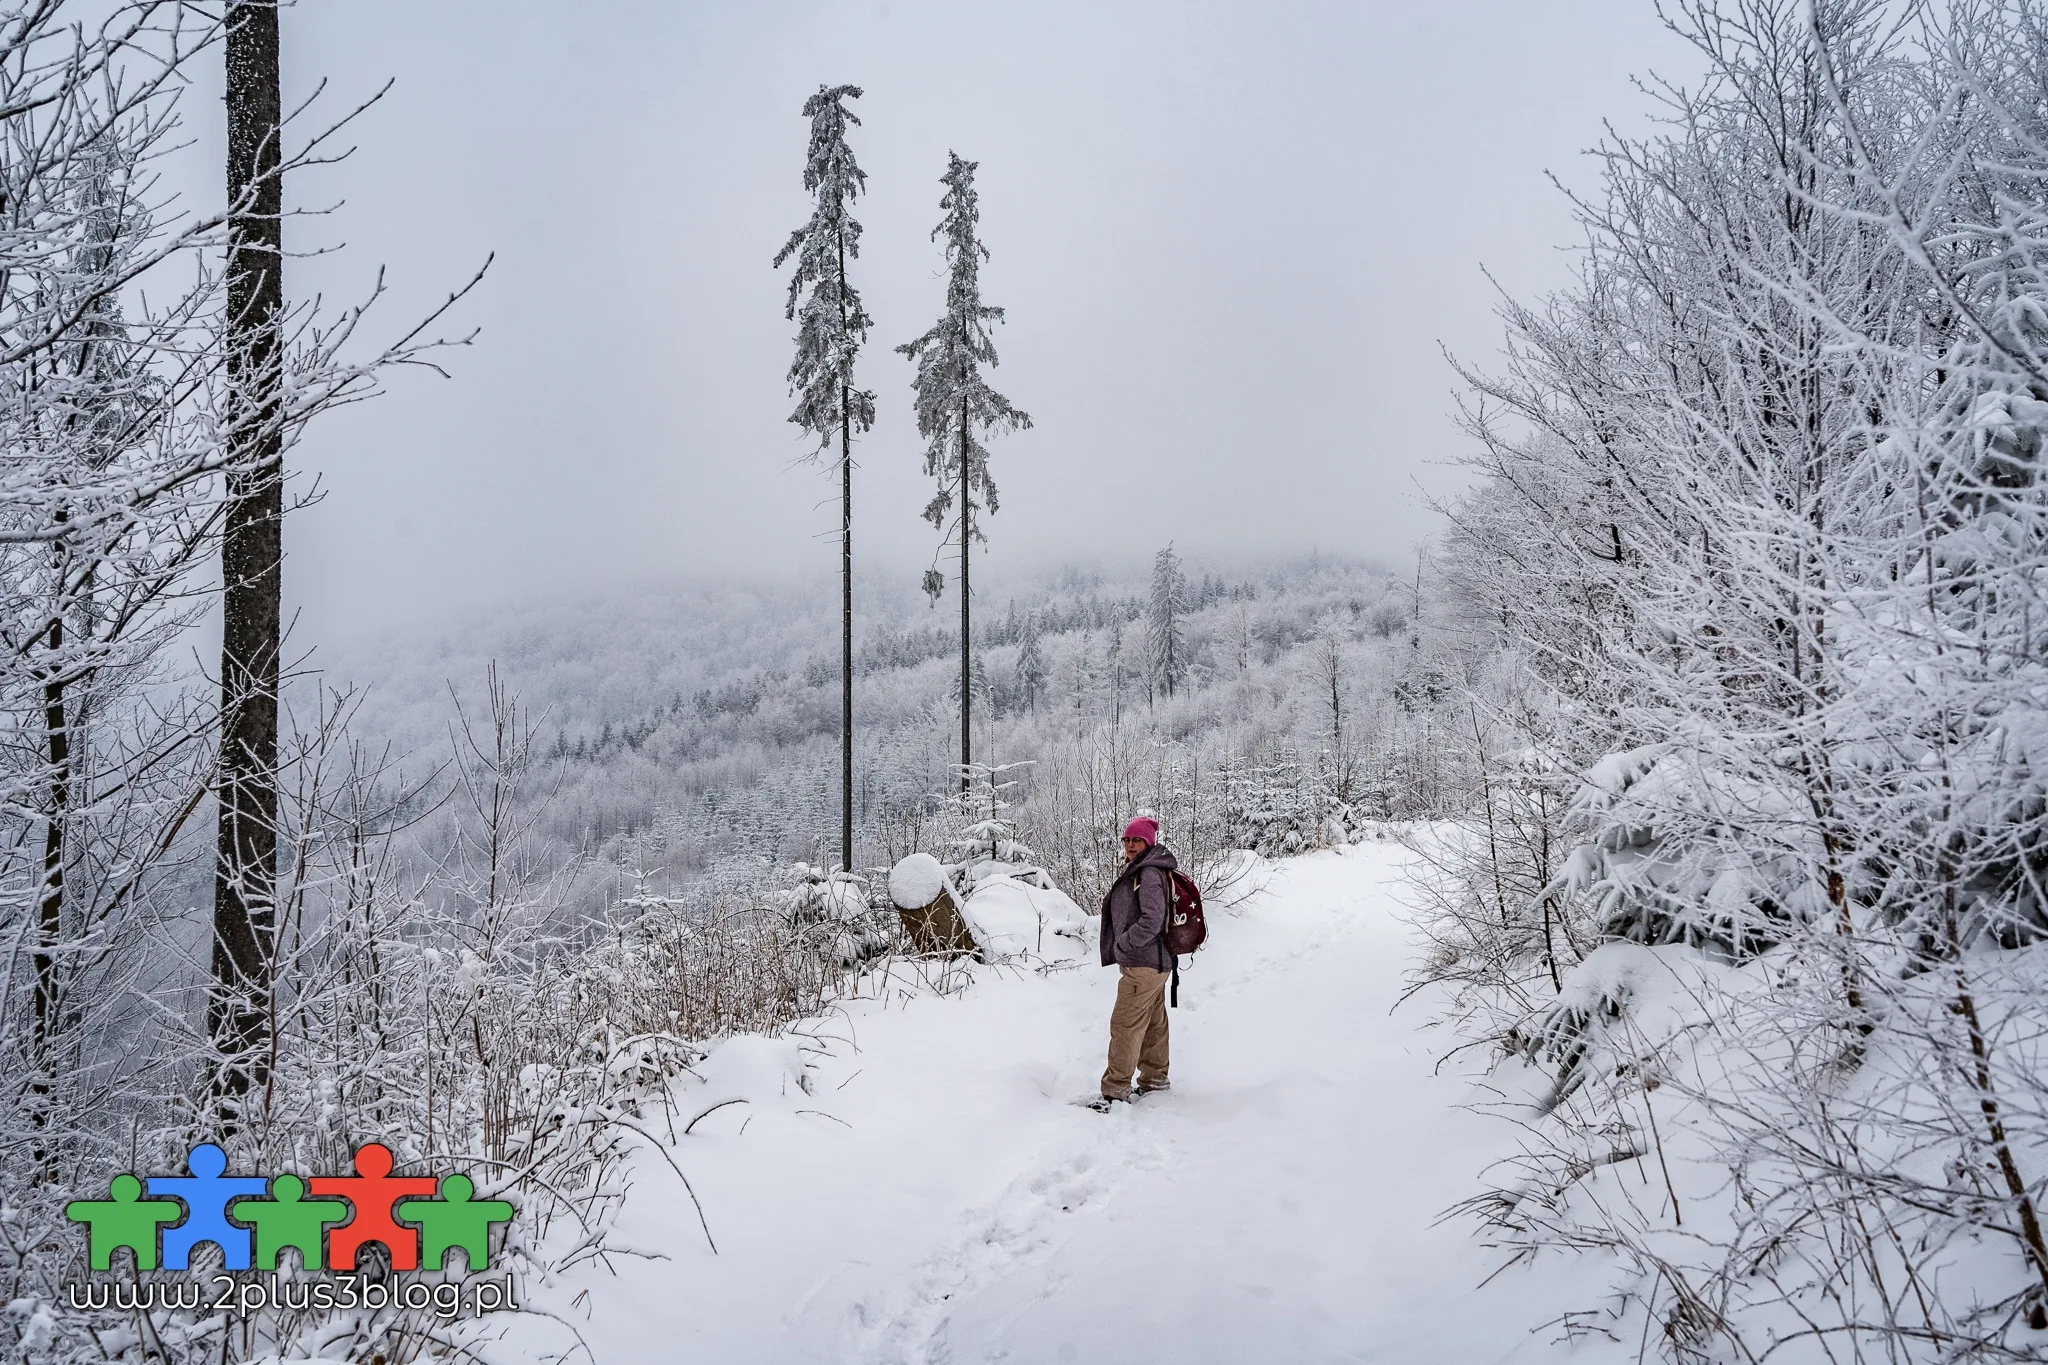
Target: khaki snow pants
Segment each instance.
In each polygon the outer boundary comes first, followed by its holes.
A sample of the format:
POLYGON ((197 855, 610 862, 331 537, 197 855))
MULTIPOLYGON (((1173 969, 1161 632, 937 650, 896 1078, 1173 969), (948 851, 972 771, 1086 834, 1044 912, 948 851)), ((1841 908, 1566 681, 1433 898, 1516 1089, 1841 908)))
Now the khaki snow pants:
POLYGON ((1128 1099, 1135 1071, 1140 1090, 1163 1087, 1168 1081, 1169 1054, 1168 1019, 1165 994, 1170 974, 1157 969, 1121 966, 1110 1026, 1108 1065, 1101 1081, 1101 1094, 1112 1099, 1128 1099))

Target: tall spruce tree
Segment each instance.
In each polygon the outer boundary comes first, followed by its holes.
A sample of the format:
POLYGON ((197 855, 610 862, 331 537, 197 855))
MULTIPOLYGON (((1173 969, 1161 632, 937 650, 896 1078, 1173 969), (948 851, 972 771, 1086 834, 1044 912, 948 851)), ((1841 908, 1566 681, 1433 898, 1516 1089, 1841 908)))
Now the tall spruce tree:
POLYGON ((853 641, 851 436, 857 430, 865 433, 874 424, 874 394, 854 386, 854 365, 872 323, 848 277, 847 264, 858 255, 861 226, 850 214, 851 203, 865 188, 865 178, 846 140, 847 127, 861 122, 844 106, 845 99, 861 97, 859 86, 821 87, 802 107, 811 124, 803 186, 814 195, 813 214, 774 257, 776 268, 794 256, 785 316, 798 323, 797 349, 787 377, 798 402, 789 419, 818 439, 809 461, 838 469, 842 502, 842 729, 841 862, 848 871, 853 868, 853 641))
MULTIPOLYGON (((997 511, 997 491, 988 472, 988 452, 976 435, 1029 429, 1032 419, 989 385, 982 371, 999 363, 988 326, 1004 319, 1003 309, 982 303, 978 267, 990 254, 978 237, 979 208, 973 177, 978 165, 950 152, 940 204, 943 216, 931 237, 942 241, 949 270, 945 309, 930 331, 896 349, 918 366, 913 384, 918 431, 928 440, 924 472, 936 479, 937 489, 924 516, 942 532, 942 546, 957 542, 959 556, 961 781, 965 790, 967 765, 971 763, 972 664, 970 554, 972 541, 985 539, 975 513, 997 511)), ((944 589, 944 576, 935 568, 927 571, 924 586, 935 602, 944 589)))
POLYGON ((1189 610, 1187 583, 1177 555, 1169 544, 1156 555, 1148 617, 1148 634, 1150 677, 1158 692, 1171 697, 1186 679, 1189 665, 1184 623, 1189 610))
POLYGON ((1038 613, 1034 611, 1026 613, 1021 627, 1017 671, 1017 689, 1019 702, 1027 712, 1035 713, 1039 703, 1046 695, 1049 679, 1043 651, 1038 613))

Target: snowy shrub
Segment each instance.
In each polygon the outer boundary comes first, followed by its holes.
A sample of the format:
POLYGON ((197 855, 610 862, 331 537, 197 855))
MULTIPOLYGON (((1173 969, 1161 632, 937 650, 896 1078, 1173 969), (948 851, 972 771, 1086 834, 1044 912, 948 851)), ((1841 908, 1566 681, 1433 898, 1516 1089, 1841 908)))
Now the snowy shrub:
POLYGON ((1547 1113, 1519 1182, 1474 1202, 1508 1247, 1598 1249, 1615 1268, 1619 1307, 1673 1360, 2038 1360, 2048 1319, 2048 1242, 2040 1212, 2048 1117, 2041 1095, 2044 726, 2039 594, 2048 566, 2048 481, 2041 477, 2048 394, 2048 172, 2040 17, 2024 5, 1916 11, 1907 23, 1853 0, 1726 6, 1709 1, 1674 12, 1709 71, 1698 89, 1667 89, 1671 121, 1652 136, 1602 148, 1607 190, 1580 205, 1589 244, 1574 288, 1538 307, 1510 306, 1503 373, 1469 375, 1481 486, 1454 508, 1448 571, 1472 629, 1497 638, 1523 678, 1482 677, 1472 722, 1482 784, 1476 811, 1436 839, 1430 974, 1451 984, 1460 1019, 1539 1066, 1547 1113), (1550 773, 1584 773, 1565 806, 1500 820, 1529 750, 1550 773), (1550 930, 1587 946, 1574 967, 1550 930))
POLYGON ((1353 822, 1364 823, 1347 804, 1336 798, 1321 764, 1304 764, 1294 749, 1280 746, 1264 756, 1263 761, 1235 760, 1223 770, 1226 829, 1233 844, 1272 858, 1350 842, 1353 822))
POLYGON ((948 839, 947 881, 958 902, 970 897, 981 882, 997 878, 1034 880, 1050 888, 1051 879, 1036 863, 1036 853, 1017 837, 1013 823, 1006 814, 1012 807, 1008 796, 1019 784, 1007 776, 1036 766, 1027 761, 995 766, 975 763, 962 766, 965 782, 954 803, 962 823, 948 839))
POLYGON ((849 967, 889 950, 896 944, 893 915, 874 905, 864 878, 799 862, 789 870, 795 884, 774 895, 793 930, 811 937, 818 951, 839 965, 849 967))
POLYGON ((1416 855, 1413 889, 1426 951, 1414 974, 1417 982, 1445 985, 1461 1019, 1501 1038, 1544 999, 1561 990, 1564 979, 1599 937, 1583 908, 1558 893, 1559 865, 1565 850, 1563 820, 1571 780, 1534 744, 1489 752, 1495 736, 1482 731, 1474 735, 1476 777, 1467 806, 1453 819, 1403 828, 1396 836, 1416 855))
POLYGON ((1597 946, 1566 975, 1558 995, 1510 1034, 1511 1044, 1526 1056, 1549 1065, 1557 1081, 1543 1108, 1553 1108, 1592 1076, 1608 1076, 1651 1063, 1682 1028, 1705 1015, 1705 985, 1713 977, 1713 967, 1675 945, 1653 948, 1619 940, 1597 946))
POLYGON ((1783 941, 1794 929, 1824 915, 1828 903, 1825 888, 1815 885, 1808 871, 1823 859, 1799 813, 1800 794, 1788 784, 1771 785, 1720 776, 1705 767, 1701 755, 1662 743, 1604 757, 1586 775, 1580 792, 1565 812, 1564 836, 1579 841, 1544 894, 1586 898, 1600 936, 1648 944, 1680 943, 1737 958, 1752 956, 1783 941), (1782 831, 1806 846, 1792 849, 1773 848, 1782 831))

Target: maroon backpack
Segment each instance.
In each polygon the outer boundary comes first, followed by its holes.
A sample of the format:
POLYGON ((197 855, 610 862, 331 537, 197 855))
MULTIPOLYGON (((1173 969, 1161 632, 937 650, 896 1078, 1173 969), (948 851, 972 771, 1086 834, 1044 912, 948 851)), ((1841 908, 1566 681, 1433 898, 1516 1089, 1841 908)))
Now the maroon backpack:
POLYGON ((1197 884, 1186 874, 1176 868, 1167 873, 1167 914, 1163 936, 1165 945, 1173 960, 1169 1005, 1177 1007, 1179 956, 1196 952, 1205 943, 1206 933, 1202 894, 1197 884))

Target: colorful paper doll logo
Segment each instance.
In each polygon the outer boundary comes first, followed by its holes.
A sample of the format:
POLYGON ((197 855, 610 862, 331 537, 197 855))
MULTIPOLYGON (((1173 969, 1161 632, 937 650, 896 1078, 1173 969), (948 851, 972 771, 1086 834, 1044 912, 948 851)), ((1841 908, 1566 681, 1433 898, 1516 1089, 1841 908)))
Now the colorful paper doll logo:
POLYGON ((225 1270, 275 1270, 281 1250, 296 1248, 306 1269, 355 1270, 360 1248, 373 1241, 387 1248, 393 1270, 444 1269, 448 1250, 463 1249, 470 1272, 489 1269, 490 1227, 511 1220, 514 1207, 504 1200, 477 1200, 468 1176, 392 1177, 393 1156, 383 1144, 367 1143, 354 1153, 354 1177, 226 1177, 223 1149, 207 1142, 189 1150, 186 1177, 150 1177, 146 1183, 129 1173, 114 1176, 106 1200, 76 1200, 66 1205, 66 1218, 89 1229, 89 1265, 96 1271, 110 1270, 114 1252, 124 1247, 132 1252, 137 1270, 185 1270, 195 1247, 209 1241, 221 1251, 225 1270))

